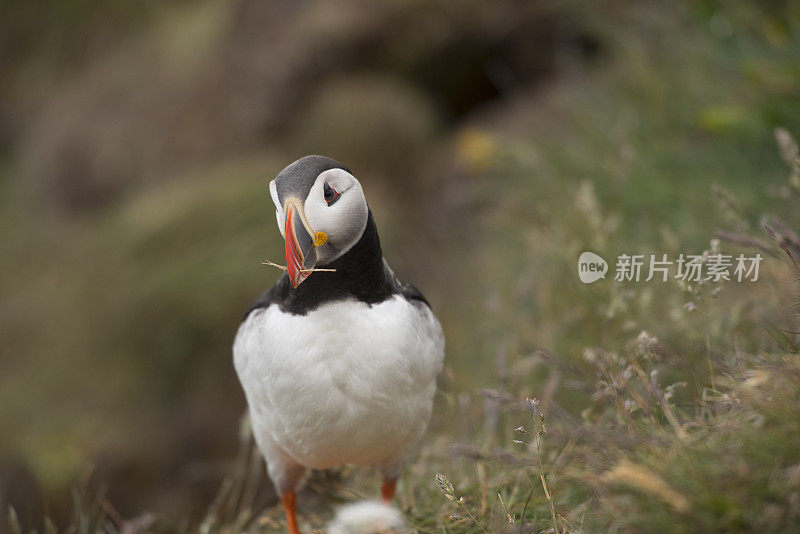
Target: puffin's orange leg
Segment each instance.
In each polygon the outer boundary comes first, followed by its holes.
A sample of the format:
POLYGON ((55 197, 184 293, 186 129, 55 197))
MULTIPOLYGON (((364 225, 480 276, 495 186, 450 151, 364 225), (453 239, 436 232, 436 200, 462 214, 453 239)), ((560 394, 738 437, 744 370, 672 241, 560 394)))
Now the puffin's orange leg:
POLYGON ((384 503, 390 503, 394 495, 396 487, 397 478, 393 478, 391 479, 384 479, 382 483, 381 489, 381 493, 382 499, 384 503))
POLYGON ((292 491, 288 491, 280 498, 283 505, 286 517, 289 534, 300 534, 297 523, 295 508, 296 506, 296 494, 292 491))

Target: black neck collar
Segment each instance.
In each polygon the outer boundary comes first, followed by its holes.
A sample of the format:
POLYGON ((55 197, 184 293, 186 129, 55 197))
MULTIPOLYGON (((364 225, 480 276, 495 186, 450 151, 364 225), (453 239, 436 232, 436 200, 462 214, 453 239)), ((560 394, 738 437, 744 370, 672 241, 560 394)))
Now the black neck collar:
POLYGON ((385 269, 379 237, 371 210, 369 210, 367 224, 359 241, 341 257, 321 267, 335 269, 335 272, 314 272, 296 288, 290 288, 287 275, 278 282, 289 287, 280 306, 286 311, 303 314, 325 302, 351 298, 371 304, 384 301, 393 294, 392 283, 385 269))

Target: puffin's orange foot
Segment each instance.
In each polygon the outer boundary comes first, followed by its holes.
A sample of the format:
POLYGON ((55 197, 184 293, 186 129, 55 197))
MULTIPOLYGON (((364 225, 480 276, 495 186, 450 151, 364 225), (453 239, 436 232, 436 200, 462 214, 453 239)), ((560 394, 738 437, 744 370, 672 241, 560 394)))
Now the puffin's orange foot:
POLYGON ((297 523, 295 508, 296 506, 296 494, 292 491, 287 492, 280 498, 283 505, 287 521, 287 527, 290 534, 300 534, 297 523))
POLYGON ((389 504, 391 501, 395 493, 397 478, 391 479, 384 479, 382 483, 381 490, 381 494, 383 502, 389 504))

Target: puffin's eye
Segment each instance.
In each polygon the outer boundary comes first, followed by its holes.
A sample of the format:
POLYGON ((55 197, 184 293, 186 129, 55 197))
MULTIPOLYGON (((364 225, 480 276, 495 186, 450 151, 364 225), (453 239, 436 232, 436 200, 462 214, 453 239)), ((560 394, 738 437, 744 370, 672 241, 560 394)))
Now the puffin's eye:
POLYGON ((330 205, 334 203, 341 195, 336 190, 331 187, 326 183, 324 185, 324 198, 327 204, 330 205))

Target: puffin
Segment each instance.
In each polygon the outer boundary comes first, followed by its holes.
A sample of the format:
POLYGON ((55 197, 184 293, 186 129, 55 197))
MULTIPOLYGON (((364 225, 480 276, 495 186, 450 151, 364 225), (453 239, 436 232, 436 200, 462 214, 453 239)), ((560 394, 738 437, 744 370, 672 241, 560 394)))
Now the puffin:
POLYGON ((443 367, 444 337, 440 323, 420 290, 398 278, 383 257, 377 227, 360 182, 347 167, 328 157, 311 154, 285 167, 268 185, 276 211, 277 226, 285 241, 286 270, 277 283, 255 300, 236 333, 233 348, 234 365, 246 398, 253 435, 284 509, 289 533, 299 534, 296 512, 296 496, 310 471, 345 464, 361 466, 376 465, 382 477, 381 496, 384 503, 391 503, 399 475, 423 436, 431 416, 437 379, 443 367))

